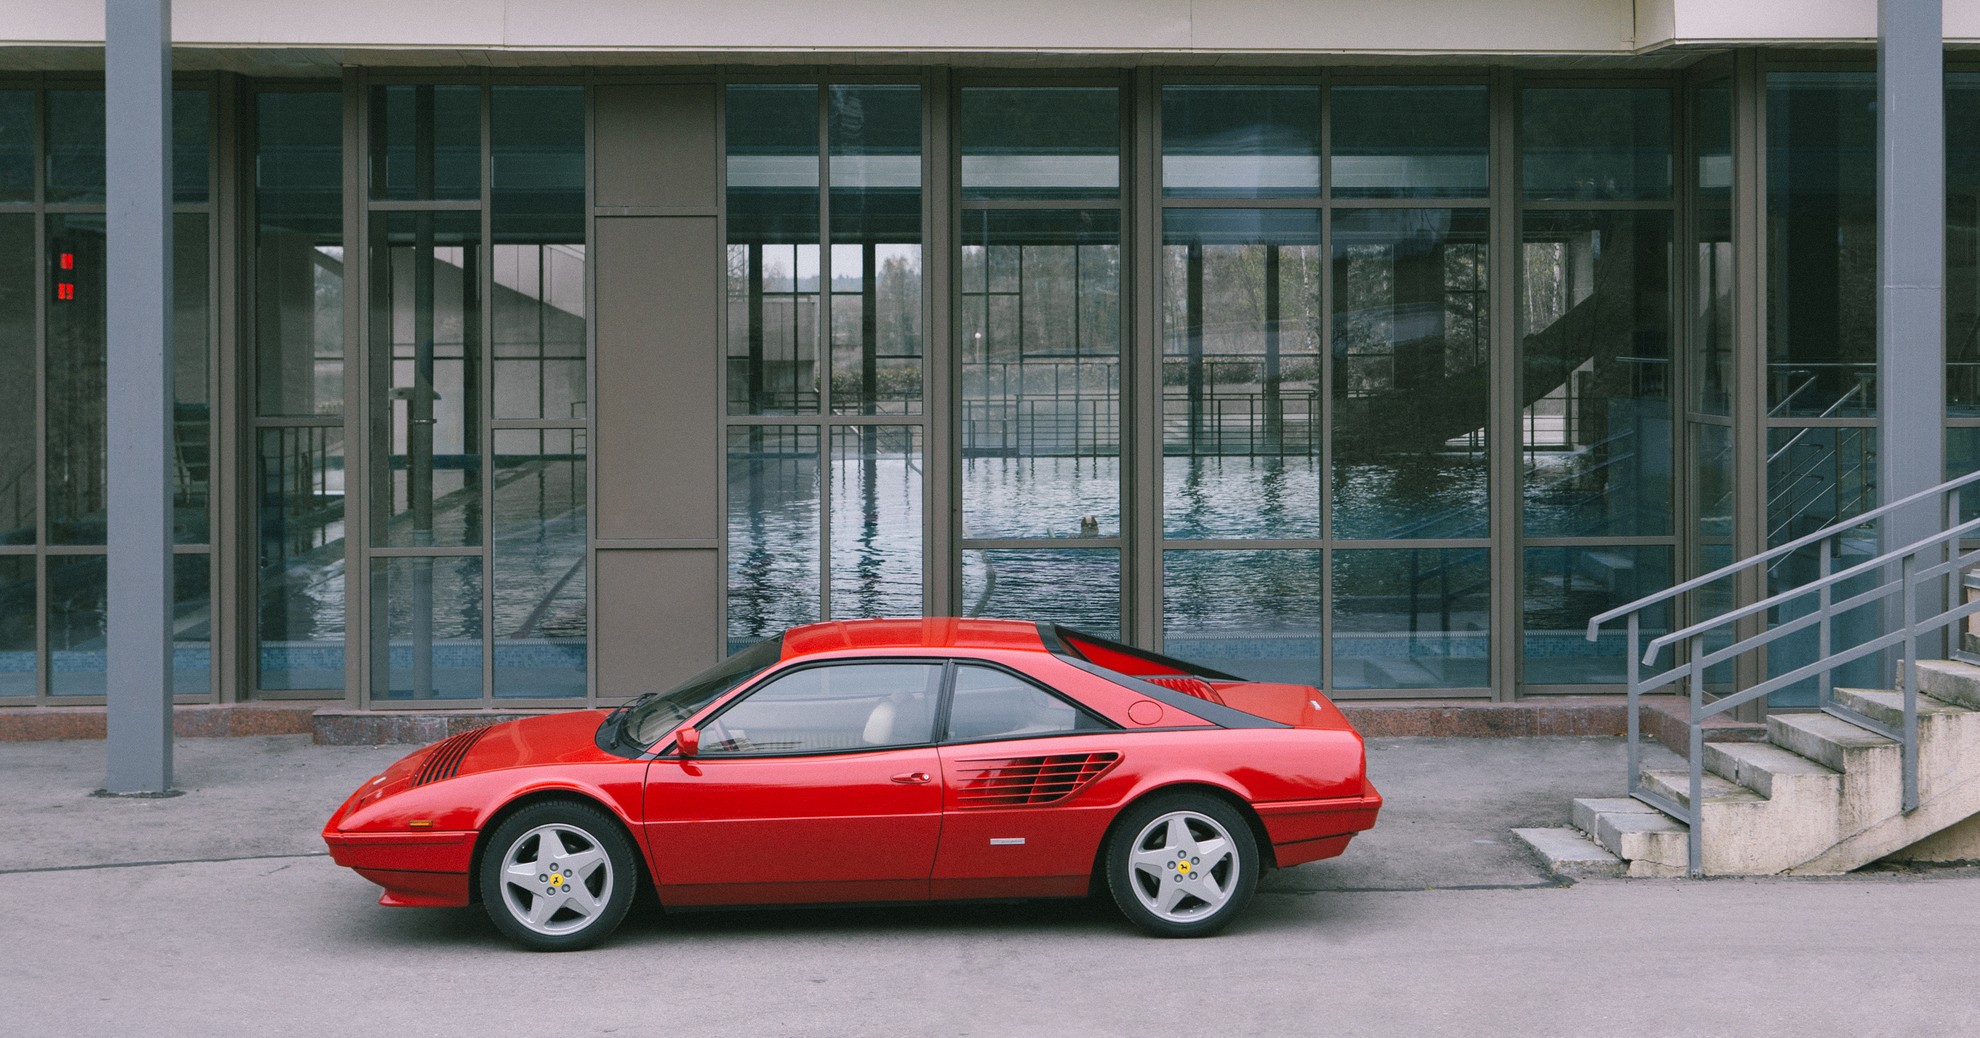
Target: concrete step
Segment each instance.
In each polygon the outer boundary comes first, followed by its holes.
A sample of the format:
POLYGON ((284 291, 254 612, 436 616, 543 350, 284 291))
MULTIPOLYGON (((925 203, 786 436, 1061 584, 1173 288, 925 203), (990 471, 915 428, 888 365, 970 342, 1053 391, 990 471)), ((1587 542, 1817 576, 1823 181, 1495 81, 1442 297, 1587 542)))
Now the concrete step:
MULTIPOLYGON (((1766 798, 1753 790, 1718 775, 1708 772, 1703 775, 1702 792, 1705 805, 1757 803, 1765 802, 1766 798)), ((1689 772, 1671 770, 1667 771, 1645 771, 1643 778, 1644 785, 1652 791, 1670 798, 1682 806, 1689 806, 1689 772)))
POLYGON ((1778 745, 1840 772, 1841 786, 1837 823, 1839 834, 1845 837, 1873 826, 1900 810, 1902 801, 1902 751, 1899 744, 1849 721, 1821 712, 1769 715, 1768 724, 1771 740, 1778 745))
POLYGON ((1622 859, 1630 876, 1683 875, 1688 863, 1688 829, 1683 823, 1658 810, 1632 798, 1591 798, 1575 800, 1574 811, 1577 827, 1590 836, 1598 846, 1622 859))
MULTIPOLYGON (((1919 677, 1919 691, 1942 701, 1972 710, 1980 710, 1980 666, 1953 660, 1920 660, 1917 665, 1919 677)), ((1900 683, 1904 671, 1899 667, 1900 683)))
POLYGON ((1815 797, 1832 799, 1840 795, 1844 779, 1838 772, 1798 753, 1769 743, 1708 743, 1704 745, 1704 766, 1711 773, 1726 778, 1771 800, 1783 800, 1790 797, 1815 797))
POLYGON ((1626 864, 1615 855, 1597 845, 1581 832, 1571 828, 1517 828, 1512 830, 1515 837, 1524 842, 1554 875, 1578 878, 1598 876, 1617 877, 1626 875, 1626 864))
MULTIPOLYGON (((1837 704, 1864 714, 1872 720, 1896 729, 1903 727, 1903 693, 1895 690, 1865 689, 1839 687, 1834 690, 1837 704)), ((1928 693, 1916 697, 1916 709, 1921 718, 1933 715, 1965 713, 1964 709, 1931 697, 1928 693)))

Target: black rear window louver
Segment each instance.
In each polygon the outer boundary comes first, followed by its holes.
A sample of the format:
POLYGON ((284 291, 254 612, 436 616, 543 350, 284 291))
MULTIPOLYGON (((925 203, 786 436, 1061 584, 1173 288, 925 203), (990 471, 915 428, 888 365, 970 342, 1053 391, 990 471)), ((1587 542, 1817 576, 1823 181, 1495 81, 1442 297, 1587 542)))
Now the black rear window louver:
POLYGON ((428 755, 411 782, 411 786, 416 787, 451 777, 456 774, 465 755, 489 731, 486 726, 452 736, 438 744, 428 755))

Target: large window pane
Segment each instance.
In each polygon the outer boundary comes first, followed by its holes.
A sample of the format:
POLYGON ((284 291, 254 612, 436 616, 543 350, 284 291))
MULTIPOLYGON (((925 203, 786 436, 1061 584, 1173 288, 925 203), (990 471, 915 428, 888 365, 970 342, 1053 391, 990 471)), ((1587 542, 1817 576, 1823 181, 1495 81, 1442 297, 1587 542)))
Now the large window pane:
MULTIPOLYGON (((1980 74, 1955 73, 1946 75, 1945 114, 1947 197, 1945 344, 1947 355, 1947 417, 1980 418, 1980 74)), ((1951 474, 1963 474, 1972 468, 1951 469, 1951 474)))
POLYGON ((213 635, 210 555, 202 554, 174 554, 173 687, 176 695, 208 695, 212 690, 212 643, 213 635))
POLYGON ((342 113, 340 93, 320 92, 264 92, 256 96, 255 200, 258 223, 254 269, 254 348, 257 413, 266 417, 336 416, 343 411, 343 368, 342 113))
POLYGON ((1876 86, 1874 73, 1797 72, 1770 74, 1767 79, 1767 118, 1768 402, 1772 414, 1840 416, 1874 413, 1876 397, 1876 86))
POLYGON ((1113 639, 1121 638, 1120 583, 1120 552, 1109 549, 1005 549, 962 551, 964 615, 968 617, 1002 618, 1055 623, 1113 639))
MULTIPOLYGON (((1666 588, 1672 584, 1672 548, 1665 547, 1603 546, 1527 548, 1524 553, 1522 675, 1525 685, 1586 684, 1622 685, 1627 682, 1627 625, 1617 623, 1604 626, 1596 643, 1586 640, 1588 618, 1666 588)), ((1668 604, 1643 613, 1641 635, 1645 642, 1671 630, 1668 604)))
POLYGON ((964 89, 961 94, 961 178, 964 198, 1091 198, 1116 196, 1120 188, 1120 120, 1118 90, 1108 87, 981 87, 964 89))
POLYGON ((1483 210, 1381 209, 1337 212, 1333 228, 1333 534, 1342 538, 1483 537, 1486 533, 1489 304, 1487 217, 1483 210))
POLYGON ((1166 534, 1172 537, 1320 537, 1320 302, 1319 221, 1315 212, 1171 209, 1165 214, 1162 277, 1163 407, 1166 534))
POLYGON ((474 555, 431 558, 374 558, 371 568, 372 694, 375 699, 478 699, 482 692, 482 559, 474 555))
POLYGON ((482 258, 477 213, 378 213, 372 230, 372 406, 378 414, 372 441, 372 544, 379 546, 473 545, 481 543, 482 388, 479 290, 482 258))
POLYGON ((211 93, 205 90, 174 90, 173 95, 173 116, 172 137, 174 200, 180 203, 200 203, 208 200, 209 171, 209 152, 211 137, 211 93))
POLYGON ((729 414, 746 415, 817 413, 820 403, 821 308, 819 198, 819 90, 811 85, 733 85, 727 90, 727 148, 728 322, 727 375, 729 414))
POLYGON ((51 90, 45 95, 47 109, 46 201, 63 203, 102 203, 105 199, 105 157, 106 151, 105 96, 102 90, 51 90))
POLYGON ((1322 554, 1318 551, 1171 551, 1164 553, 1164 647, 1169 655, 1255 680, 1278 681, 1318 686, 1321 681, 1322 554))
POLYGON ((918 86, 833 86, 828 90, 829 114, 831 247, 831 395, 834 414, 915 414, 921 412, 923 346, 920 218, 921 96, 918 86))
POLYGON ((107 396, 106 372, 105 219, 102 215, 77 214, 47 218, 53 291, 47 305, 47 457, 45 477, 50 544, 104 544, 106 536, 107 396))
POLYGON ((1488 658, 1490 632, 1488 552, 1482 549, 1418 549, 1414 550, 1344 550, 1334 552, 1333 672, 1335 689, 1383 688, 1406 689, 1483 688, 1489 685, 1488 658))
POLYGON ((1121 274, 1117 213, 1109 211, 1026 212, 1002 211, 966 214, 961 271, 963 392, 964 528, 969 538, 1115 536, 1119 533, 1121 274))
POLYGON ((494 692, 496 696, 583 696, 586 691, 587 644, 586 539, 588 507, 587 472, 583 430, 530 430, 499 430, 494 434, 495 512, 492 526, 494 582, 494 692))
POLYGON ((344 688, 345 580, 344 444, 341 428, 280 428, 258 432, 257 508, 258 564, 256 615, 259 687, 268 690, 344 688))
POLYGON ((1256 197, 1318 194, 1320 183, 1320 92, 1317 86, 1177 85, 1162 90, 1162 189, 1166 196, 1256 197))
POLYGON ((1529 199, 1669 199, 1672 181, 1672 92, 1667 88, 1532 88, 1524 91, 1521 125, 1521 165, 1524 194, 1529 199))
POLYGON ((35 338, 37 303, 35 269, 35 217, 30 214, 0 214, 0 370, 11 374, 0 382, 0 544, 28 544, 37 540, 36 515, 39 484, 36 444, 36 388, 31 373, 35 370, 38 345, 35 338))
POLYGON ((49 694, 55 696, 103 696, 106 690, 107 656, 106 644, 107 584, 106 556, 100 555, 56 555, 47 557, 48 609, 46 618, 49 653, 49 694))
POLYGON ((919 427, 907 426, 838 427, 832 431, 831 541, 831 614, 835 619, 922 615, 923 454, 919 427))
POLYGON ((1356 198, 1393 197, 1483 198, 1489 182, 1487 88, 1482 86, 1340 86, 1332 89, 1332 129, 1331 190, 1335 197, 1356 198))
POLYGON ((727 457, 728 511, 728 641, 731 652, 790 627, 820 620, 820 542, 819 431, 814 427, 730 428, 727 457))
POLYGON ((27 90, 0 90, 0 202, 29 202, 33 200, 35 176, 35 93, 27 90))
POLYGON ((481 87, 473 85, 419 85, 375 86, 371 92, 371 197, 381 199, 477 199, 480 195, 481 87))
POLYGON ((587 412, 584 194, 583 93, 579 87, 494 87, 492 91, 493 230, 492 286, 493 414, 495 418, 583 419, 587 412))
POLYGON ((210 542, 212 433, 210 377, 210 336, 208 215, 201 213, 181 213, 174 215, 173 248, 174 301, 173 348, 173 477, 176 544, 202 544, 210 542))
POLYGON ((36 632, 38 608, 35 557, 30 555, 0 556, 0 697, 22 697, 34 695, 36 691, 38 663, 36 632))
POLYGON ((1672 407, 1669 393, 1671 230, 1668 212, 1528 212, 1523 225, 1521 283, 1523 443, 1526 532, 1544 536, 1660 535, 1672 533, 1672 407))

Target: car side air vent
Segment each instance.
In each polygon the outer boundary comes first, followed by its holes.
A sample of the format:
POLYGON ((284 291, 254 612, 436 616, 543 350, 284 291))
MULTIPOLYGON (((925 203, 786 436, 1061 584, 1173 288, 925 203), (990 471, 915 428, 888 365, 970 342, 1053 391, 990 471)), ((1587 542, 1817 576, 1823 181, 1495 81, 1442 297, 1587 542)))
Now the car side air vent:
POLYGON ((489 731, 486 726, 452 736, 438 744, 427 756, 410 784, 415 787, 452 777, 456 774, 465 755, 489 731))
POLYGON ((1141 679, 1200 699, 1221 705, 1227 705, 1224 700, 1210 683, 1200 678, 1185 676, 1149 676, 1141 679))
POLYGON ((988 808, 1039 805, 1067 799, 1111 768, 1121 757, 1116 751, 1011 758, 957 761, 958 782, 956 797, 959 806, 965 808, 988 808))

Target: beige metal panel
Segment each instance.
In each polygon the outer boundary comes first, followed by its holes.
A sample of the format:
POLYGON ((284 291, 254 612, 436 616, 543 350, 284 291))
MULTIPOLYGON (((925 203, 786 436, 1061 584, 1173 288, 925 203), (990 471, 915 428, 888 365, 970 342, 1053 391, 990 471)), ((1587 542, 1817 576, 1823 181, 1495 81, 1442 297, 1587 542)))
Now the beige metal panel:
POLYGON ((1191 3, 1187 0, 1003 0, 994 4, 968 0, 932 0, 912 5, 876 0, 850 0, 829 4, 796 4, 783 0, 697 0, 650 4, 615 0, 510 0, 509 23, 512 42, 553 48, 610 49, 614 48, 828 50, 1176 50, 1191 47, 1191 3))
POLYGON ((601 85, 594 89, 597 139, 604 144, 596 154, 594 203, 599 206, 716 207, 717 197, 715 90, 711 84, 673 85, 601 85))
POLYGON ((1722 0, 1657 0, 1671 7, 1675 42, 1731 40, 1748 41, 1789 40, 1874 40, 1877 34, 1877 0, 1751 0, 1741 3, 1727 3, 1722 0))
POLYGON ((718 557, 715 550, 600 550, 596 552, 596 609, 593 620, 598 698, 606 700, 669 688, 716 661, 721 639, 718 557))
POLYGON ((1363 0, 1198 0, 1194 5, 1193 48, 1214 51, 1347 51, 1507 53, 1615 53, 1633 50, 1634 22, 1631 0, 1425 0, 1398 3, 1368 3, 1363 0))
POLYGON ((710 538, 718 535, 719 417, 717 392, 721 352, 716 333, 723 257, 713 217, 621 217, 595 221, 597 407, 595 417, 597 532, 602 540, 633 538, 710 538))

